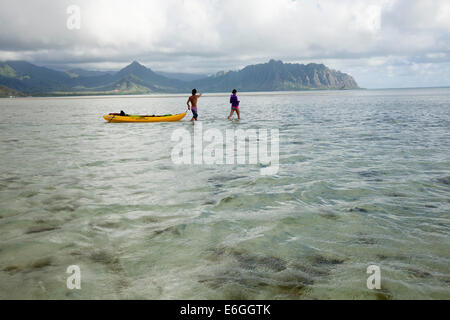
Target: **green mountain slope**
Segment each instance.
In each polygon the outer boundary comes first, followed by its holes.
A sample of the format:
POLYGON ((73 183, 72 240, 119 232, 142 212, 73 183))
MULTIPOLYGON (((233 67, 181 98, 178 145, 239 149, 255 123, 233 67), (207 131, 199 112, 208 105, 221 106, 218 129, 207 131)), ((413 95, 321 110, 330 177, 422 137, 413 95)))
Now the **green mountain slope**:
POLYGON ((10 96, 16 97, 20 97, 24 96, 24 94, 18 91, 14 90, 2 85, 0 85, 0 97, 12 97, 10 96))
POLYGON ((45 67, 40 67, 24 61, 8 61, 0 64, 0 69, 4 71, 0 73, 0 84, 4 85, 13 89, 28 93, 40 93, 53 91, 57 90, 62 91, 67 91, 71 89, 73 82, 69 75, 68 75, 63 72, 56 71, 45 67))
POLYGON ((171 79, 156 73, 135 61, 114 75, 115 83, 119 83, 125 79, 140 85, 146 86, 150 91, 155 92, 177 92, 184 91, 188 90, 188 86, 186 82, 175 79, 171 79))

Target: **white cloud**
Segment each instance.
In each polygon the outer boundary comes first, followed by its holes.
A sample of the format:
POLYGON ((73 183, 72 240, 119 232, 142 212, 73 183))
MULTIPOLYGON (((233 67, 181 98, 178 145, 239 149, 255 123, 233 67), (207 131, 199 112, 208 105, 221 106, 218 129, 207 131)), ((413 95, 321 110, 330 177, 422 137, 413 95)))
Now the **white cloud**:
POLYGON ((447 54, 442 52, 438 52, 440 53, 432 53, 426 54, 426 57, 431 59, 444 58, 448 55, 447 54))
POLYGON ((168 0, 164 1, 148 0, 36 0, 1 0, 0 5, 0 59, 22 59, 49 64, 78 64, 91 67, 107 68, 118 67, 136 59, 155 69, 191 72, 212 72, 220 70, 235 69, 250 63, 264 62, 271 58, 281 59, 287 61, 311 61, 332 63, 331 67, 351 73, 367 87, 379 82, 374 77, 388 76, 396 80, 396 65, 412 73, 411 64, 444 63, 450 61, 450 1, 446 0, 276 0, 168 0), (81 29, 72 31, 66 29, 66 7, 72 4, 80 5, 81 11, 81 29))

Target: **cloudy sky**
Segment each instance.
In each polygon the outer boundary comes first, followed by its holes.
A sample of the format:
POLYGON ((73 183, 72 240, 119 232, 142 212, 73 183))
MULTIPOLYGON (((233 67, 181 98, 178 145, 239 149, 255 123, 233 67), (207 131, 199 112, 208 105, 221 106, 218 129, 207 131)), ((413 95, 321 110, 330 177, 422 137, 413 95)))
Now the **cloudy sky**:
POLYGON ((0 0, 0 60, 22 59, 38 64, 57 68, 78 67, 102 70, 118 70, 135 59, 154 70, 199 73, 214 73, 221 70, 239 69, 249 64, 266 62, 271 58, 300 63, 317 62, 353 75, 360 86, 368 88, 436 86, 450 86, 450 0, 69 0, 0 0), (80 29, 67 28, 77 20, 67 10, 73 4, 80 9, 80 29))

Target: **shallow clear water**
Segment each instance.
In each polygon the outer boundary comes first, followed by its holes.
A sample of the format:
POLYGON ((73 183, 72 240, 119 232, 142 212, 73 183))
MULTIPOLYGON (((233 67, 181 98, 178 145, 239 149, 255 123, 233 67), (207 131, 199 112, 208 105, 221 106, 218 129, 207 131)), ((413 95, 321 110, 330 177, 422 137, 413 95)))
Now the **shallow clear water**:
POLYGON ((185 96, 84 98, 0 99, 0 298, 49 299, 144 299, 449 299, 450 266, 450 89, 313 92, 240 95, 242 122, 225 121, 229 111, 228 96, 205 96, 200 99, 199 114, 203 128, 234 129, 279 128, 280 168, 275 176, 261 176, 259 165, 175 165, 171 159, 173 130, 181 128, 194 132, 188 117, 177 123, 113 124, 104 122, 102 114, 123 110, 133 114, 178 113, 185 109, 185 96), (381 290, 366 289, 367 267, 374 264, 381 268, 381 290), (66 269, 70 264, 81 267, 81 290, 68 290, 66 269))

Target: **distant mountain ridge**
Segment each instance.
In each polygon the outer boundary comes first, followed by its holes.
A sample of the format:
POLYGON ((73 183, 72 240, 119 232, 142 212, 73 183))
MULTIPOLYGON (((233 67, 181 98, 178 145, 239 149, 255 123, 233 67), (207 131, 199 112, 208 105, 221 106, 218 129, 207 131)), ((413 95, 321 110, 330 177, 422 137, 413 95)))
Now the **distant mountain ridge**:
POLYGON ((267 63, 248 66, 238 71, 221 72, 214 76, 196 81, 195 80, 194 84, 208 91, 219 91, 224 89, 229 92, 233 88, 238 88, 242 91, 278 91, 318 89, 354 89, 359 88, 355 80, 349 75, 338 71, 332 70, 321 64, 296 64, 284 63, 280 61, 271 60, 267 63))
POLYGON ((14 90, 30 95, 101 94, 135 94, 158 93, 187 93, 194 87, 203 92, 228 92, 235 88, 239 91, 273 91, 327 89, 354 89, 359 88, 357 83, 350 75, 330 69, 322 64, 298 64, 284 63, 280 61, 271 60, 267 63, 254 65, 250 65, 238 71, 220 72, 214 75, 200 79, 194 77, 189 79, 188 75, 184 74, 186 81, 155 72, 135 61, 118 72, 110 72, 92 71, 81 69, 74 69, 67 71, 58 71, 43 67, 37 66, 25 61, 12 61, 0 62, 0 84, 14 90))
POLYGON ((187 73, 171 72, 157 71, 153 71, 156 73, 160 75, 164 76, 168 78, 180 80, 188 82, 205 78, 206 78, 210 75, 204 74, 193 74, 187 73))
POLYGON ((76 69, 71 69, 64 72, 73 78, 80 77, 85 77, 100 76, 108 74, 113 74, 116 72, 104 71, 92 71, 79 68, 74 68, 76 69))

